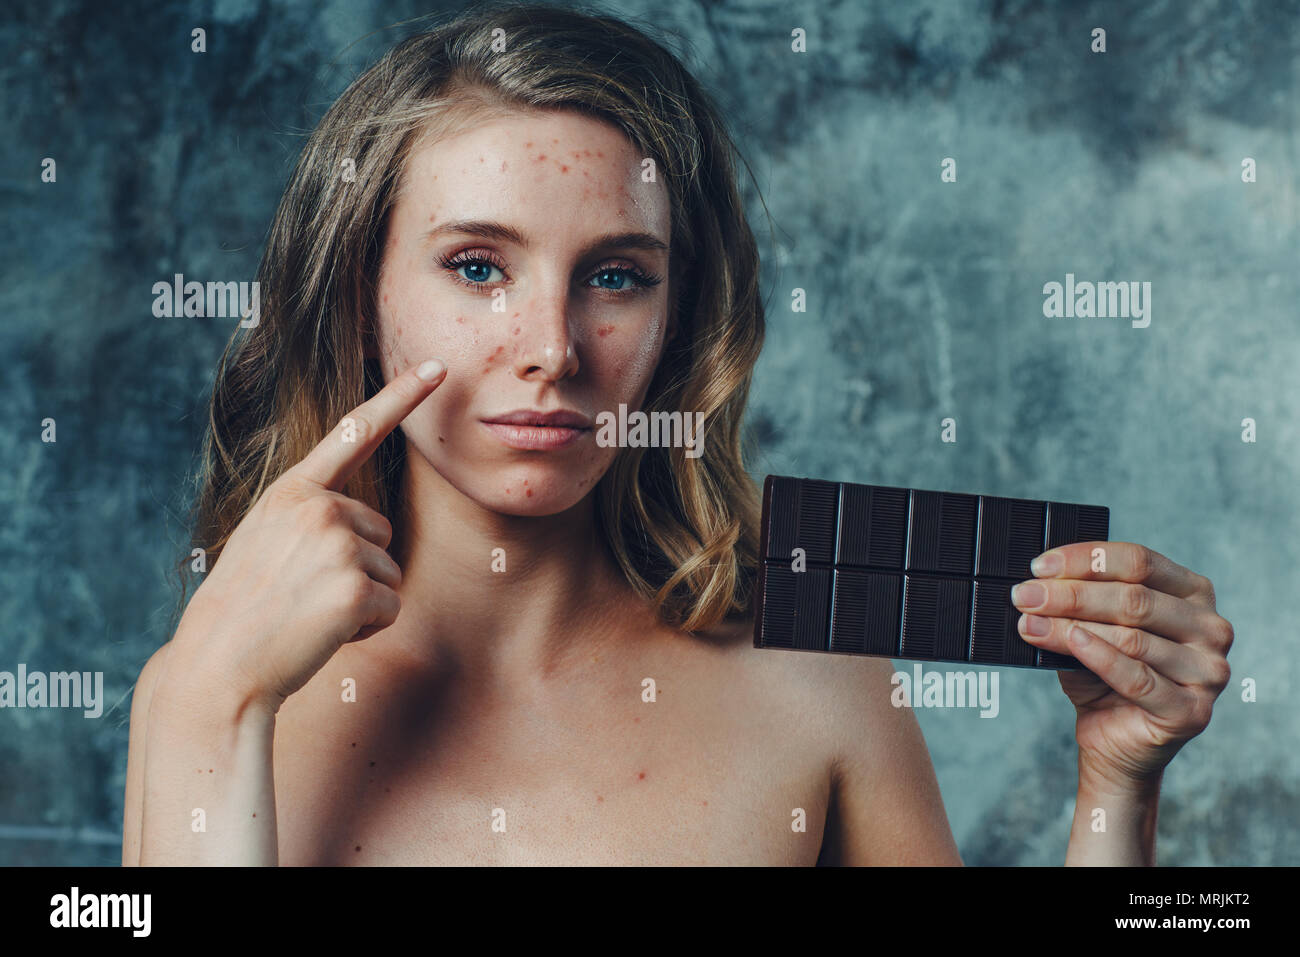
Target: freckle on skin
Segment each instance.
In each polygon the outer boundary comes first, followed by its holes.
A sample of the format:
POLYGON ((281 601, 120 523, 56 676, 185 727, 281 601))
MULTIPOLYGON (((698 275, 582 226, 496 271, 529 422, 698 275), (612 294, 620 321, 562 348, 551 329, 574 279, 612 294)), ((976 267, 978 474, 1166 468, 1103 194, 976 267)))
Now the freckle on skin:
POLYGON ((537 162, 544 161, 546 158, 546 154, 539 154, 536 159, 537 162))
POLYGON ((444 437, 440 435, 438 438, 440 443, 446 442, 444 437))
POLYGON ((603 802, 603 797, 599 795, 597 795, 597 801, 599 802, 603 802))
POLYGON ((646 772, 642 771, 643 772, 639 772, 638 777, 639 780, 643 780, 646 776, 646 772))

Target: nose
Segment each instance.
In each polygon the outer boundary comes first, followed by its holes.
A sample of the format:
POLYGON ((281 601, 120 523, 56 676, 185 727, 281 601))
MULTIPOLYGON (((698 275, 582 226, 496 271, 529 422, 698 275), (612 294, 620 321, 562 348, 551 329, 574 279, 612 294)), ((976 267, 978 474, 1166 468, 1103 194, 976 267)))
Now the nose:
POLYGON ((579 366, 574 337, 570 333, 568 313, 563 295, 535 297, 524 306, 521 325, 521 346, 514 363, 516 376, 525 380, 556 381, 575 375, 579 366))

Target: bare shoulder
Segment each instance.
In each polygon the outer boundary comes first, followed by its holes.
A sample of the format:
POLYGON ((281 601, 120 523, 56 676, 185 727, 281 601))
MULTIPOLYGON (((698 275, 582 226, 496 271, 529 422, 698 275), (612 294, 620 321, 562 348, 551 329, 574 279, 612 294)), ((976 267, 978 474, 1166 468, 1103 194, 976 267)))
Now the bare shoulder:
POLYGON ((130 716, 128 755, 124 804, 122 862, 124 866, 138 865, 140 855, 144 774, 144 753, 150 704, 160 674, 164 667, 170 646, 170 641, 154 652, 144 665, 134 687, 130 716))
POLYGON ((948 821, 930 755, 914 713, 907 707, 894 707, 894 662, 888 658, 752 647, 752 621, 729 624, 719 633, 728 637, 729 658, 736 677, 769 704, 766 712, 789 728, 798 728, 802 746, 816 749, 830 772, 832 795, 822 854, 824 863, 865 864, 961 864, 961 860, 948 821))
POLYGON ((845 744, 856 742, 855 749, 860 752, 862 743, 871 744, 888 732, 889 719, 894 717, 889 703, 893 665, 889 659, 805 651, 754 647, 752 617, 730 621, 701 636, 724 651, 732 678, 796 719, 799 727, 806 735, 815 735, 828 750, 827 757, 838 764, 845 744))

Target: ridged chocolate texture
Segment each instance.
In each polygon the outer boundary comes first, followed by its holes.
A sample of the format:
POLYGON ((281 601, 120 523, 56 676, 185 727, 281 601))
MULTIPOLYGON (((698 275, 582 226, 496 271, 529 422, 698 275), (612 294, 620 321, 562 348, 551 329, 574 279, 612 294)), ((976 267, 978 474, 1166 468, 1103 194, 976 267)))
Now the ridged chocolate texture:
POLYGON ((1082 668, 1075 658, 1038 649, 1022 640, 1015 627, 1021 613, 1009 601, 1012 586, 1033 576, 1028 563, 1044 550, 1069 543, 1109 539, 1109 509, 1099 506, 768 476, 764 487, 760 569, 756 597, 755 646, 870 655, 908 659, 1062 670, 1082 668))

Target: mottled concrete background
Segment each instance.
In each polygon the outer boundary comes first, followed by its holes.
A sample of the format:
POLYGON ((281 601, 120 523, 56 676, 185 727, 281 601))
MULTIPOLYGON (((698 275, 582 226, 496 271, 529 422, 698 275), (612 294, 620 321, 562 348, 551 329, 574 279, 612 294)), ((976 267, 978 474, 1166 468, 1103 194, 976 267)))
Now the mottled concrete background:
MULTIPOLYGON (((1231 684, 1208 731, 1184 749, 1166 774, 1158 834, 1162 864, 1298 864, 1297 590, 1297 219, 1300 8, 1296 2, 1081 4, 914 2, 654 2, 619 7, 678 33, 689 61, 726 105, 776 224, 772 234, 751 185, 751 216, 763 242, 771 325, 750 418, 765 450, 754 471, 1110 504, 1113 538, 1142 542, 1211 577, 1237 634, 1231 684), (1152 323, 1044 318, 1042 285, 1071 273, 1080 279, 1151 281, 1152 323), (789 53, 791 28, 808 30, 808 54, 789 53), (1108 30, 1108 53, 1088 52, 1094 26, 1108 30), (1243 704, 1238 681, 1256 678, 1259 701, 1243 704), (939 421, 957 419, 958 442, 942 444, 939 421), (940 183, 940 161, 957 159, 958 182, 940 183), (808 312, 790 311, 791 288, 807 290, 808 312), (1258 162, 1258 182, 1241 182, 1242 158, 1258 162), (1258 442, 1242 443, 1242 418, 1257 420, 1258 442)), ((304 134, 348 79, 401 34, 380 29, 432 9, 416 2, 20 2, 0 13, 3 233, 0 524, 0 668, 103 670, 107 703, 102 719, 53 710, 0 710, 0 863, 117 863, 130 691, 141 664, 163 641, 172 595, 165 573, 185 535, 179 521, 213 367, 229 323, 151 318, 151 284, 178 271, 195 278, 252 279, 263 234, 304 134), (208 53, 190 53, 190 29, 208 30, 208 53), (57 184, 39 181, 44 156, 58 160, 57 184), (44 417, 57 420, 57 444, 39 440, 44 417)), ((963 858, 971 864, 1048 864, 1063 861, 1074 787, 1073 710, 1051 674, 1004 671, 999 720, 981 720, 974 711, 919 711, 963 858)))

